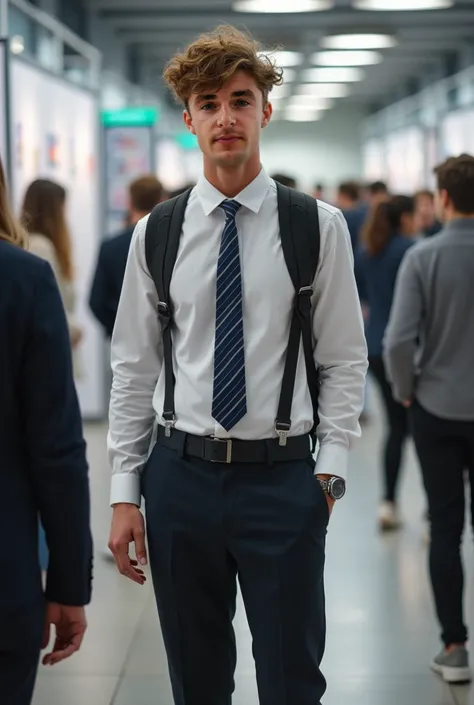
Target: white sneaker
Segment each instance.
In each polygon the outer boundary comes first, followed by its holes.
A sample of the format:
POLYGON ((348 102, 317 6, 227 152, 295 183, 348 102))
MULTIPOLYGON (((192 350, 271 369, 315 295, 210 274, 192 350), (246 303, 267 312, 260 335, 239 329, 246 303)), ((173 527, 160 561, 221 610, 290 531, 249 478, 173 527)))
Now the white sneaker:
POLYGON ((378 512, 378 524, 381 531, 390 531, 398 529, 401 524, 395 504, 392 502, 385 501, 380 506, 378 512))

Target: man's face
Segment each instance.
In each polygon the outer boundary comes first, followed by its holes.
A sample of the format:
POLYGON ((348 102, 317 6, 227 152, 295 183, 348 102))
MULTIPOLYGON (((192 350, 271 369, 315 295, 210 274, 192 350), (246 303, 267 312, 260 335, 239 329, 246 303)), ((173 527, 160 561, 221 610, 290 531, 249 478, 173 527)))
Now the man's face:
POLYGON ((421 229, 428 228, 432 225, 436 217, 435 204, 433 200, 428 195, 421 195, 417 198, 416 207, 416 218, 421 228, 421 229))
POLYGON ((217 167, 233 169, 243 165, 254 157, 259 157, 259 141, 261 129, 267 126, 271 117, 272 109, 270 104, 264 105, 262 93, 253 77, 244 71, 238 71, 218 92, 211 88, 200 94, 192 94, 189 101, 189 112, 185 111, 184 120, 191 132, 196 135, 204 157, 217 167))

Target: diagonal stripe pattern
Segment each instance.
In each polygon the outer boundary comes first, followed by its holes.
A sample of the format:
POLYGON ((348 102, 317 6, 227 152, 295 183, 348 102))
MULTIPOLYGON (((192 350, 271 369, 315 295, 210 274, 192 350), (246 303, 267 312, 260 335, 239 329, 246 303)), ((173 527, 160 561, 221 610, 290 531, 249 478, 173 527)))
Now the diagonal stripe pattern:
POLYGON ((242 302, 242 284, 239 245, 236 221, 236 215, 241 205, 233 200, 225 200, 219 205, 225 214, 226 219, 221 241, 217 270, 216 305, 216 327, 214 361, 214 377, 212 411, 213 418, 228 432, 243 418, 247 412, 242 302))

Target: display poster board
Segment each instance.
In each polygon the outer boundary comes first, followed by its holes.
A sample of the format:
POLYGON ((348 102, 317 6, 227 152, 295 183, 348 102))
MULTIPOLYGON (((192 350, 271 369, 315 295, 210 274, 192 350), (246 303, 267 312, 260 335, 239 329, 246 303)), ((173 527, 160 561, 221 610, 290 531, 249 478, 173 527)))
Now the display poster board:
POLYGON ((417 127, 412 127, 397 131, 388 136, 386 142, 387 168, 387 178, 391 192, 403 194, 411 194, 425 186, 425 150, 424 135, 422 129, 417 127))
POLYGON ((88 307, 88 298, 100 240, 100 177, 98 171, 99 112, 95 95, 16 58, 12 58, 10 63, 12 156, 11 163, 12 183, 15 208, 19 211, 26 187, 36 178, 48 178, 61 184, 67 190, 67 219, 72 237, 76 295, 77 299, 76 320, 85 335, 78 351, 79 373, 76 381, 82 412, 85 418, 101 418, 105 411, 103 350, 102 334, 88 307))
POLYGON ((378 180, 382 180, 386 178, 386 163, 385 146, 383 141, 379 139, 370 139, 365 142, 362 149, 363 167, 363 174, 365 181, 370 182, 378 180))
POLYGON ((104 163, 106 206, 105 223, 106 235, 113 235, 124 229, 126 225, 129 207, 128 196, 130 182, 137 178, 146 174, 155 173, 155 150, 154 125, 158 117, 156 109, 144 107, 131 108, 105 111, 102 115, 102 121, 104 128, 104 163))

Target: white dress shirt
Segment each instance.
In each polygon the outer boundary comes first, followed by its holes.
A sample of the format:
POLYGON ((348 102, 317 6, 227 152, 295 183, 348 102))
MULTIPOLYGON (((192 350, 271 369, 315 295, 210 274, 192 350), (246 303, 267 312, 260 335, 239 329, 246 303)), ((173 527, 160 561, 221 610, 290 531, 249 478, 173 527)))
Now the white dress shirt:
MULTIPOLYGON (((173 343, 173 366, 176 379, 175 396, 176 429, 192 434, 253 440, 277 437, 275 422, 288 343, 295 291, 287 269, 280 241, 276 186, 263 169, 258 177, 234 199, 242 205, 236 217, 241 256, 247 396, 247 413, 228 435, 211 416, 216 304, 215 300, 217 263, 225 216, 218 205, 226 198, 203 177, 191 193, 185 215, 179 249, 170 289, 174 312, 173 343)), ((360 435, 359 418, 362 408, 367 359, 367 352, 360 306, 353 271, 353 257, 347 225, 339 210, 319 202, 321 238, 320 259, 314 283, 313 308, 314 354, 320 377, 317 473, 346 477, 348 454, 352 441, 360 435)), ((147 458, 155 422, 163 424, 162 416, 165 385, 161 329, 157 313, 158 295, 145 260, 146 217, 137 224, 132 240, 112 342, 113 383, 110 403, 109 457, 112 469, 111 503, 129 502, 140 505, 140 475, 147 458)), ((301 343, 293 401, 291 435, 306 434, 313 425, 313 413, 301 343)))

